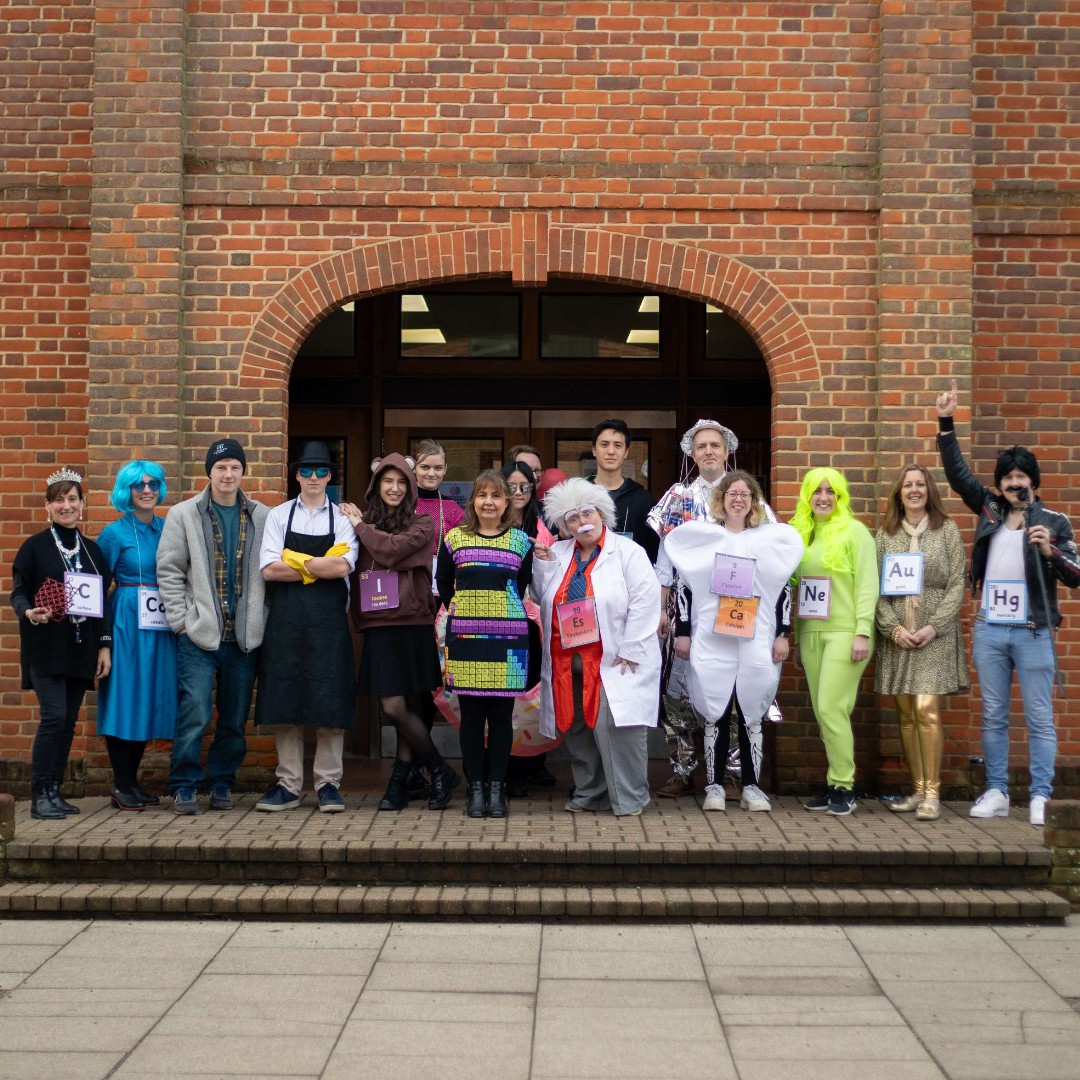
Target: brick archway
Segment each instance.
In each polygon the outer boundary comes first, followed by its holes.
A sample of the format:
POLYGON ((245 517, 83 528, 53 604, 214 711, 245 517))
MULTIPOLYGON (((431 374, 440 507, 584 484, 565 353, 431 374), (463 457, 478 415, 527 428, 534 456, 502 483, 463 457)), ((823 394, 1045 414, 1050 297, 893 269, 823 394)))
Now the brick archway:
MULTIPOLYGON (((245 343, 239 369, 238 384, 263 406, 263 446, 279 442, 284 463, 288 382, 293 359, 305 337, 325 315, 344 300, 363 295, 456 280, 507 275, 519 286, 542 286, 549 277, 578 278, 653 288, 717 305, 743 325, 755 339, 766 362, 774 392, 797 383, 803 388, 816 386, 821 378, 817 354, 802 318, 789 301, 760 273, 732 258, 690 246, 641 236, 550 224, 546 213, 519 213, 505 225, 455 230, 370 244, 323 260, 297 274, 267 304, 245 343)), ((278 465, 267 454, 266 467, 278 465)))

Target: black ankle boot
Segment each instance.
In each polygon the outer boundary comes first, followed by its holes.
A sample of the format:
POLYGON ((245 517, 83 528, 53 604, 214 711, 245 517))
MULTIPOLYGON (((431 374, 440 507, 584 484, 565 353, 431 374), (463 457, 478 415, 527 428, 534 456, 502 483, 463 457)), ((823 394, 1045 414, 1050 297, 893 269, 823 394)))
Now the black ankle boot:
POLYGON ((408 801, 407 783, 411 772, 411 763, 396 759, 394 764, 385 793, 378 806, 379 811, 399 811, 407 807, 408 801))
POLYGON ((77 815, 81 813, 80 808, 64 800, 59 791, 59 782, 54 782, 47 788, 47 794, 50 800, 66 815, 77 815))
POLYGON ((505 818, 507 814, 506 796, 504 783, 492 781, 489 786, 488 816, 492 818, 505 818))
POLYGON ((466 810, 466 815, 471 818, 484 818, 487 813, 484 784, 478 781, 468 783, 468 798, 466 810))
POLYGON ((67 816, 60 807, 53 802, 49 794, 48 786, 37 789, 32 789, 30 810, 32 818, 43 820, 64 820, 67 816))
POLYGON ((118 809, 128 811, 142 811, 146 805, 132 792, 125 792, 113 785, 110 792, 112 805, 118 809))
POLYGON ((432 810, 440 810, 446 807, 451 799, 453 790, 460 782, 460 776, 446 763, 437 750, 433 750, 418 762, 426 767, 431 777, 431 795, 426 806, 432 810))
POLYGON ((136 798, 142 802, 146 806, 155 806, 160 805, 160 797, 147 792, 139 783, 135 783, 131 789, 136 798))

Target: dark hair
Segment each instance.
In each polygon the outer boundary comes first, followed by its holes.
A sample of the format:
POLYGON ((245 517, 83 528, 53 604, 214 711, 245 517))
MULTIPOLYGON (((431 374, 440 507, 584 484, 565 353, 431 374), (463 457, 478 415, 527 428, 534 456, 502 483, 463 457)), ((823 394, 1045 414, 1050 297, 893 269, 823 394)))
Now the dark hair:
POLYGON ((480 526, 479 519, 475 509, 475 494, 484 487, 493 487, 507 499, 506 507, 499 524, 505 526, 511 521, 514 511, 511 495, 506 477, 496 469, 488 469, 481 472, 476 478, 473 484, 472 494, 465 509, 465 517, 462 527, 465 532, 474 535, 478 534, 480 526))
POLYGON ((85 498, 82 486, 78 481, 68 480, 60 480, 48 485, 45 496, 47 502, 53 502, 65 496, 73 489, 77 490, 79 498, 81 501, 85 498))
POLYGON ((524 476, 531 486, 530 499, 523 509, 522 514, 522 519, 518 527, 522 529, 531 538, 536 539, 539 514, 539 506, 535 476, 532 469, 526 462, 518 460, 511 460, 504 465, 501 471, 501 475, 508 480, 514 472, 519 472, 524 476))
POLYGON ((999 452, 994 473, 994 485, 1000 488, 1001 479, 1012 471, 1017 470, 1028 476, 1034 489, 1038 489, 1040 485, 1040 468, 1034 453, 1025 447, 1017 445, 999 452))
POLYGON ((396 534, 405 531, 414 520, 417 500, 413 484, 400 468, 392 463, 378 470, 373 481, 371 492, 363 517, 364 522, 385 533, 396 534), (406 495, 400 504, 393 508, 387 506, 381 498, 380 487, 383 474, 393 468, 402 473, 406 481, 406 495))
POLYGON ((616 418, 601 421, 594 426, 592 437, 591 445, 595 446, 597 440, 603 431, 607 430, 611 430, 625 437, 627 448, 631 445, 631 435, 629 427, 624 420, 616 418))
POLYGON ((908 464, 901 467, 889 491, 887 505, 882 524, 883 531, 891 535, 899 531, 901 523, 905 516, 901 494, 905 476, 912 471, 921 472, 927 487, 927 510, 929 517, 929 530, 938 530, 949 519, 936 484, 928 469, 918 464, 908 464))

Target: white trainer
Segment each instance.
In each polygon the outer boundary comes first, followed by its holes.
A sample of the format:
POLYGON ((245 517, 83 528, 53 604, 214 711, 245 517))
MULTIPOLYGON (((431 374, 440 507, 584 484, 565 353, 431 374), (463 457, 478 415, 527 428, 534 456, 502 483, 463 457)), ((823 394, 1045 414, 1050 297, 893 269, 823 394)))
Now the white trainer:
POLYGON ((771 803, 766 794, 757 785, 745 785, 742 790, 740 801, 740 808, 749 812, 771 812, 771 803))
POLYGON ((1010 804, 1009 795, 997 789, 991 788, 985 791, 976 801, 969 811, 969 816, 973 818, 988 819, 999 817, 1008 817, 1010 804))
POLYGON ((705 790, 705 798, 703 804, 703 810, 724 812, 726 809, 726 799, 724 790, 722 786, 714 783, 707 786, 705 790))
POLYGON ((1030 801, 1029 812, 1029 820, 1031 825, 1038 826, 1045 826, 1045 809, 1048 802, 1048 797, 1041 796, 1033 796, 1030 801))

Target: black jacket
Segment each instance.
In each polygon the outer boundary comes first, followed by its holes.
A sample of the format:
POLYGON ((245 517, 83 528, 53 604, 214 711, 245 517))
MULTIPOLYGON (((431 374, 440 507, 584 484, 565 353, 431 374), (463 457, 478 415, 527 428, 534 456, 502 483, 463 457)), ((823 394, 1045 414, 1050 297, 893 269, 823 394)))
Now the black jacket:
MULTIPOLYGON (((1080 586, 1080 562, 1070 523, 1064 515, 1048 509, 1036 495, 1029 507, 1028 525, 1044 525, 1051 534, 1052 557, 1045 560, 1034 544, 1024 544, 1025 568, 1031 622, 1034 626, 1061 625, 1057 597, 1058 580, 1071 589, 1080 586), (1050 612, 1044 611, 1041 591, 1038 584, 1040 572, 1045 583, 1050 612)), ((972 474, 959 448, 951 417, 939 417, 938 449, 950 487, 979 518, 972 547, 970 577, 973 591, 977 592, 984 579, 991 536, 1002 524, 1010 506, 1006 499, 987 488, 972 474)))
MULTIPOLYGON (((629 535, 637 544, 645 549, 651 563, 655 564, 659 549, 660 537, 647 523, 647 516, 653 505, 653 500, 646 489, 634 480, 627 478, 617 490, 609 492, 615 504, 616 514, 615 531, 629 535)), ((588 477, 590 482, 596 483, 596 475, 588 477)))

